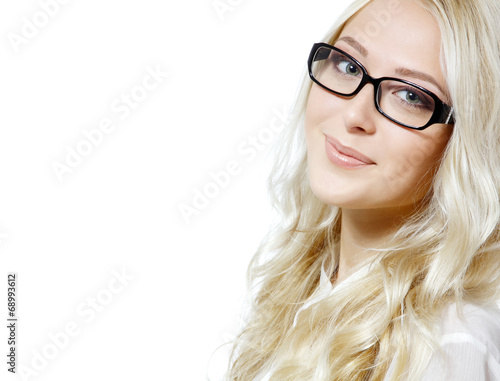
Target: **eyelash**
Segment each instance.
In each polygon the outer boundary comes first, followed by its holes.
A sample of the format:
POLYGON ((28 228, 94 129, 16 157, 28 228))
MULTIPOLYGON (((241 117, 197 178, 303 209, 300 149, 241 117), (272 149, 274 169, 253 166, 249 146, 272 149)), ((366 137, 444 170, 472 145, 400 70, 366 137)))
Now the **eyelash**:
POLYGON ((422 94, 416 93, 416 94, 420 100, 421 104, 414 104, 407 101, 406 101, 398 95, 396 94, 402 91, 411 92, 415 93, 415 89, 408 87, 402 87, 397 89, 393 90, 395 91, 390 92, 395 95, 398 101, 399 102, 407 107, 416 108, 420 109, 425 108, 430 109, 430 103, 426 100, 426 96, 422 94))

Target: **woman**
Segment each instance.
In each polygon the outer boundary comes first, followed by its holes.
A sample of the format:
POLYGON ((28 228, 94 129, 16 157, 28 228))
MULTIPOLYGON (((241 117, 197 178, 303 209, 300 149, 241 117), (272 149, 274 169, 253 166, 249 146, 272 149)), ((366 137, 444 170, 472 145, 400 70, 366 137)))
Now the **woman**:
MULTIPOLYGON (((343 15, 320 44, 315 44, 308 61, 310 77, 305 79, 296 107, 296 124, 283 141, 269 186, 283 218, 257 251, 249 270, 255 293, 248 323, 236 340, 228 376, 232 380, 500 380, 500 314, 496 302, 500 297, 499 175, 500 171, 500 3, 496 0, 357 0, 343 15)), ((286 59, 281 51, 274 59, 286 59)))

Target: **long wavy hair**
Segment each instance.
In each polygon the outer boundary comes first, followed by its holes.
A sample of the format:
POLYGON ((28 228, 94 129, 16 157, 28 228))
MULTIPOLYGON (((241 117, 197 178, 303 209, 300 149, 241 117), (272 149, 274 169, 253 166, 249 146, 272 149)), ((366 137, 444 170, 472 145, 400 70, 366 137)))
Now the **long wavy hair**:
MULTIPOLYGON (((325 257, 328 268, 333 269, 337 266, 340 234, 340 209, 319 201, 309 187, 304 130, 304 115, 311 82, 305 73, 293 112, 293 123, 282 135, 273 170, 269 178, 269 188, 275 208, 279 211, 280 219, 262 242, 249 266, 248 275, 251 309, 245 326, 235 340, 227 376, 229 380, 253 380, 258 374, 271 370, 271 380, 382 380, 392 362, 392 380, 418 380, 436 348, 436 326, 445 305, 456 302, 458 307, 468 302, 485 306, 500 298, 500 236, 499 232, 500 210, 499 197, 500 183, 500 3, 496 0, 420 0, 421 4, 437 19, 442 37, 442 64, 455 114, 455 124, 430 190, 421 209, 401 226, 384 248, 378 248, 377 259, 367 275, 304 311, 305 318, 293 324, 296 312, 317 289, 325 257)), ((347 22, 371 0, 356 0, 341 16, 324 38, 323 42, 334 43, 347 22)))

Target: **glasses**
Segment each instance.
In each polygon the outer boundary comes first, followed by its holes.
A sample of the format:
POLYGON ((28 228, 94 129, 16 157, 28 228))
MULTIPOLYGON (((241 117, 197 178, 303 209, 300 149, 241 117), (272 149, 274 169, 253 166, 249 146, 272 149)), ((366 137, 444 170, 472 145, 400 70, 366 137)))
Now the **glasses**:
POLYGON ((422 130, 436 123, 454 124, 453 108, 442 101, 432 92, 414 83, 401 79, 386 77, 376 79, 368 75, 366 69, 354 58, 340 49, 325 43, 315 43, 312 48, 308 61, 309 76, 318 85, 335 94, 346 97, 355 96, 368 82, 374 86, 374 102, 377 110, 388 119, 404 127, 418 130, 422 130))

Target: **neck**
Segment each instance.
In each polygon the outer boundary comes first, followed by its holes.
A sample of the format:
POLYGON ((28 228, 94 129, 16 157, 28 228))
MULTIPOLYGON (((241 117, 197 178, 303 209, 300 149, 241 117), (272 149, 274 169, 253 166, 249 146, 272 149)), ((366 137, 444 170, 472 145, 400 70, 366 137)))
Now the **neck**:
POLYGON ((377 254, 376 250, 384 246, 390 240, 392 236, 401 225, 405 217, 409 216, 414 211, 414 207, 403 210, 399 208, 396 210, 362 210, 342 209, 339 262, 335 281, 340 282, 356 271, 369 259, 373 257, 377 254))

